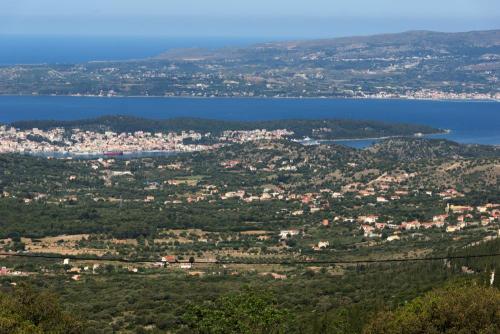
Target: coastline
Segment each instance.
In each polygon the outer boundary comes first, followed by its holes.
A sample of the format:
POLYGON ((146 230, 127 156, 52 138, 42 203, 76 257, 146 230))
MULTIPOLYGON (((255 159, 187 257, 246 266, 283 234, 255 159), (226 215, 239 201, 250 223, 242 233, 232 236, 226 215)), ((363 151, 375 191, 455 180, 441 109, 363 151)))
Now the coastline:
MULTIPOLYGON (((62 96, 52 97, 13 97, 0 98, 0 122, 7 124, 18 121, 39 119, 44 120, 65 120, 72 121, 111 115, 123 114, 150 119, 167 119, 183 117, 203 119, 246 121, 292 119, 351 119, 363 121, 369 120, 389 123, 420 124, 439 129, 453 129, 453 134, 448 136, 437 135, 436 137, 445 137, 458 142, 482 144, 500 144, 497 124, 500 116, 498 108, 499 104, 474 100, 448 102, 441 100, 435 102, 431 101, 414 100, 374 99, 363 101, 355 99, 300 99, 220 98, 147 98, 138 99, 117 97, 107 100, 89 97, 88 99, 74 99, 62 96)), ((340 140, 368 140, 364 138, 351 138, 339 134, 333 139, 340 140)), ((383 136, 394 133, 383 133, 383 136)), ((410 133, 423 131, 415 130, 410 133)))
MULTIPOLYGON (((332 143, 342 142, 359 141, 378 141, 387 139, 400 138, 427 138, 434 135, 447 135, 452 133, 452 130, 448 129, 443 129, 440 132, 424 133, 420 135, 396 135, 377 137, 353 138, 328 139, 315 139, 311 138, 310 141, 312 142, 316 142, 320 144, 325 143, 325 144, 332 143)), ((295 142, 302 143, 307 142, 307 139, 298 140, 298 139, 291 140, 295 142)))
POLYGON ((64 97, 69 98, 87 98, 110 99, 136 99, 140 98, 147 99, 183 99, 206 100, 291 100, 359 100, 382 101, 400 100, 403 101, 419 101, 440 102, 489 103, 500 103, 500 100, 492 98, 488 99, 461 98, 449 99, 419 98, 397 97, 386 97, 382 98, 372 97, 330 97, 324 96, 306 97, 292 96, 294 97, 260 96, 184 96, 138 95, 115 95, 111 96, 91 95, 63 95, 41 94, 0 94, 0 98, 5 97, 47 97, 60 98, 64 97))
MULTIPOLYGON (((122 154, 109 156, 104 152, 88 152, 84 151, 80 152, 64 151, 41 151, 37 152, 33 151, 5 152, 9 154, 17 154, 48 158, 63 159, 96 159, 100 158, 113 159, 138 158, 143 157, 170 156, 185 153, 189 153, 200 152, 201 150, 186 151, 168 150, 146 150, 144 151, 123 151, 122 154)), ((359 138, 346 138, 322 140, 320 139, 310 139, 312 145, 356 141, 377 141, 394 138, 422 138, 433 135, 440 134, 447 134, 451 133, 451 130, 442 130, 444 131, 417 135, 398 135, 377 137, 359 138)), ((307 145, 307 139, 289 139, 289 141, 307 145)))
POLYGON ((315 140, 321 143, 334 142, 341 142, 356 141, 377 140, 381 140, 397 138, 425 138, 429 136, 436 135, 446 135, 451 133, 451 130, 447 132, 439 132, 422 134, 421 136, 401 135, 385 136, 381 137, 359 138, 344 138, 340 139, 322 140, 315 140))

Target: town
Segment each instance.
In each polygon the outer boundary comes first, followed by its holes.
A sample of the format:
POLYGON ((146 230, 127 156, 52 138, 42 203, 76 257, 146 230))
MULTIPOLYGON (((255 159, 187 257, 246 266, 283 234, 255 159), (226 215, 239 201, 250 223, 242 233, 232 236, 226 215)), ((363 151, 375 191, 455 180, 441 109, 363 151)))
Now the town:
POLYGON ((102 154, 113 155, 113 153, 156 152, 191 152, 217 148, 225 142, 234 143, 240 143, 265 139, 282 139, 294 133, 285 129, 269 131, 262 129, 247 131, 226 131, 217 139, 217 143, 210 145, 196 144, 203 138, 209 137, 210 133, 202 134, 191 130, 186 132, 176 133, 170 133, 137 131, 133 133, 119 133, 108 131, 101 133, 97 132, 74 129, 68 134, 64 128, 56 128, 45 131, 35 128, 28 130, 20 130, 13 127, 2 125, 0 129, 0 153, 61 154, 90 155, 102 154), (186 141, 193 142, 193 144, 185 144, 186 141))

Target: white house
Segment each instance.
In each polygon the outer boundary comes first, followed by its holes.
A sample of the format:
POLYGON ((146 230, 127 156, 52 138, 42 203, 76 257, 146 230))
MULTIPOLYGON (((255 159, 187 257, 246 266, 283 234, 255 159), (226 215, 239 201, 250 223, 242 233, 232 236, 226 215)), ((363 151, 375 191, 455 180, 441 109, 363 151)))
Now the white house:
POLYGON ((330 244, 329 245, 329 241, 322 241, 318 242, 318 247, 319 249, 328 248, 330 244))
POLYGON ((298 230, 292 229, 294 230, 281 230, 280 233, 280 238, 283 239, 288 239, 290 237, 294 236, 299 235, 300 231, 298 230))
POLYGON ((395 241, 400 240, 400 237, 397 235, 392 235, 388 237, 387 236, 387 241, 392 242, 390 241, 395 241))

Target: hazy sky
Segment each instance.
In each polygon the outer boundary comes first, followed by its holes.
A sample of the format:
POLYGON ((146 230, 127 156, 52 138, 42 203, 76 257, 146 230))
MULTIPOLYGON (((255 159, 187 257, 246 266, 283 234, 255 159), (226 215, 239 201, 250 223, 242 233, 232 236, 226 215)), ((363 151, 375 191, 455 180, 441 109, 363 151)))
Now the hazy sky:
POLYGON ((319 37, 401 31, 415 29, 423 29, 447 31, 457 31, 500 28, 500 0, 283 0, 0 0, 0 34, 144 35, 187 36, 295 37, 319 37))

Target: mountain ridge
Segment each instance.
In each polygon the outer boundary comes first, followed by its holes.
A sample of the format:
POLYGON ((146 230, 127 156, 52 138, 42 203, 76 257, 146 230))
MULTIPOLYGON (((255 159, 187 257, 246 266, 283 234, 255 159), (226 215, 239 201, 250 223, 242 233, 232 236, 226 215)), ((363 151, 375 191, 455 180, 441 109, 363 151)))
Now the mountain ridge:
POLYGON ((474 38, 481 37, 491 44, 496 45, 500 45, 500 29, 493 29, 491 30, 478 30, 463 32, 444 32, 428 30, 412 30, 396 33, 387 33, 367 35, 358 35, 339 37, 315 39, 295 39, 289 40, 257 43, 244 47, 202 48, 178 48, 169 50, 151 58, 154 59, 177 59, 176 56, 184 56, 183 52, 186 52, 188 56, 213 56, 227 57, 233 53, 237 53, 246 50, 265 48, 291 48, 331 47, 342 46, 355 43, 363 43, 388 44, 397 42, 402 43, 414 42, 426 38, 432 38, 434 42, 436 38, 445 38, 449 40, 474 42, 474 38))

